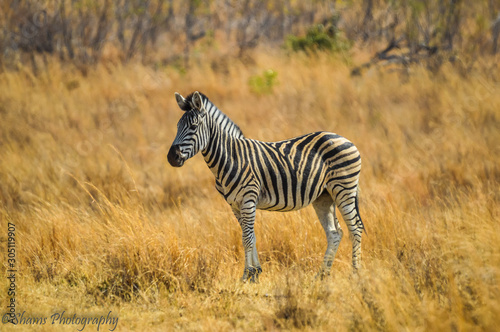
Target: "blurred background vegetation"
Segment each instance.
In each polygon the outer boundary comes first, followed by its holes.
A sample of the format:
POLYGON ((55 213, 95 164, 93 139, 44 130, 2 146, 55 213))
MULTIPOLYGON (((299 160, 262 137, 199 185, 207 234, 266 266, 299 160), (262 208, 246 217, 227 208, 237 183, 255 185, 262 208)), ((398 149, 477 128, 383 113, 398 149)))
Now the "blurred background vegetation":
POLYGON ((404 64, 426 61, 433 71, 445 61, 463 61, 467 70, 483 55, 493 55, 499 53, 500 15, 500 2, 493 0, 463 1, 412 0, 408 1, 378 0, 349 1, 245 0, 190 0, 186 1, 168 0, 41 0, 37 1, 5 0, 0 6, 0 22, 2 29, 0 36, 0 70, 16 69, 22 66, 30 66, 34 73, 44 70, 49 57, 57 57, 61 62, 74 64, 83 72, 99 63, 113 64, 137 61, 156 68, 171 65, 185 71, 193 62, 206 61, 206 51, 216 52, 219 62, 213 57, 209 59, 215 67, 220 65, 220 57, 244 57, 257 46, 284 47, 292 51, 316 52, 321 51, 346 52, 354 44, 364 46, 375 43, 381 47, 372 60, 354 71, 359 74, 361 69, 379 61, 387 61, 404 64))

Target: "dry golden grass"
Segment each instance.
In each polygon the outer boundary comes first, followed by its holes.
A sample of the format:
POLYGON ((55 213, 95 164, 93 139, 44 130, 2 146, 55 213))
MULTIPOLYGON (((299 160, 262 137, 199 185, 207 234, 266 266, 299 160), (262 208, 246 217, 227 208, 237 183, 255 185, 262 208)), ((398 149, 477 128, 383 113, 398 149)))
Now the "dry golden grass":
MULTIPOLYGON (((325 55, 308 58, 298 55, 288 56, 278 53, 257 56, 252 66, 233 59, 214 65, 195 65, 186 75, 169 68, 153 71, 139 65, 95 69, 86 77, 54 62, 43 76, 35 78, 27 72, 3 73, 0 77, 0 181, 2 262, 6 262, 7 222, 17 224, 18 280, 17 311, 40 316, 63 310, 81 315, 112 312, 119 316, 118 330, 167 330, 210 331, 303 329, 308 330, 386 330, 390 331, 465 330, 494 330, 500 323, 500 143, 500 85, 497 74, 478 68, 465 78, 450 64, 434 75, 416 65, 409 74, 372 70, 361 77, 349 77, 349 67, 340 59, 325 55), (258 285, 241 284, 238 280, 243 270, 241 231, 228 206, 215 190, 212 175, 199 155, 177 170, 166 164, 166 154, 176 132, 176 123, 181 115, 173 97, 174 90, 185 94, 199 89, 236 122, 248 137, 271 141, 319 130, 334 131, 356 143, 363 157, 360 211, 368 233, 363 240, 363 269, 357 276, 351 272, 351 247, 347 235, 341 243, 331 278, 319 283, 314 280, 326 248, 325 235, 311 207, 294 213, 258 212, 256 227, 258 248, 264 272, 258 285), (278 72, 278 82, 270 95, 255 95, 250 91, 247 80, 269 68, 278 72)), ((7 279, 1 278, 0 303, 6 303, 7 279)), ((68 330, 64 326, 44 325, 34 330, 68 330)), ((498 62, 498 58, 485 60, 484 67, 498 62)))

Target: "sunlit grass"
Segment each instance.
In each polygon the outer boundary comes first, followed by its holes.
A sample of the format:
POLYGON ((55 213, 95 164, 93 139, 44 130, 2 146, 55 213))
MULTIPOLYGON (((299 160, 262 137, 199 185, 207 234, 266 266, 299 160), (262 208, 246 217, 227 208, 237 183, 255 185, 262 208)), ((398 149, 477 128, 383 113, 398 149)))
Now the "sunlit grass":
MULTIPOLYGON (((119 330, 164 330, 168 328, 211 331, 296 329, 325 330, 475 330, 493 330, 499 323, 500 232, 498 222, 500 215, 500 84, 480 69, 465 78, 450 64, 434 75, 417 66, 408 74, 372 70, 361 77, 351 77, 343 60, 322 55, 311 58, 278 54, 256 56, 256 65, 248 66, 237 60, 228 61, 226 71, 215 71, 209 66, 194 66, 186 75, 168 67, 156 72, 138 65, 96 69, 86 77, 53 63, 46 74, 36 78, 24 72, 4 73, 0 76, 0 191, 2 230, 8 222, 16 223, 19 272, 18 310, 45 315, 60 309, 81 314, 114 311, 120 317, 119 330), (264 272, 258 286, 239 283, 243 268, 241 231, 227 204, 215 191, 212 175, 199 155, 177 170, 166 164, 166 153, 175 135, 176 123, 181 116, 172 94, 177 91, 185 95, 195 90, 202 91, 240 126, 246 136, 270 142, 322 129, 346 136, 358 146, 363 158, 360 211, 368 232, 363 239, 363 270, 357 275, 352 275, 349 238, 344 236, 330 277, 324 282, 314 281, 326 247, 325 235, 311 207, 294 213, 257 212, 257 244, 264 272), (269 68, 278 74, 271 94, 255 94, 248 84, 249 78, 269 68)), ((0 241, 6 243, 6 231, 0 232, 0 241)), ((7 294, 3 290, 0 296, 3 304, 7 294)))

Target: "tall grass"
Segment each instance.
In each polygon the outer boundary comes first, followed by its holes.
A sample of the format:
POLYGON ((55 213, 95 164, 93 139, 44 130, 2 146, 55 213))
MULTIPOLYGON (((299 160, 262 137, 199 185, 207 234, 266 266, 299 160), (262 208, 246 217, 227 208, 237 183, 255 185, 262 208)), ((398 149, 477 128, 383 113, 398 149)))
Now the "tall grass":
MULTIPOLYGON (((341 330, 493 330, 500 322, 500 224, 500 87, 498 78, 479 67, 464 79, 453 65, 445 65, 435 75, 415 65, 408 74, 374 70, 361 77, 351 77, 344 61, 328 55, 288 56, 278 54, 256 56, 254 66, 229 59, 221 70, 199 64, 186 74, 171 68, 153 71, 140 65, 95 69, 86 76, 53 62, 46 74, 35 78, 27 72, 3 72, 0 77, 0 192, 2 228, 0 242, 7 243, 7 222, 16 223, 19 272, 18 310, 43 316, 60 309, 75 313, 118 312, 120 330, 273 330, 282 329, 341 330), (357 145, 363 157, 360 210, 368 233, 363 240, 363 269, 357 276, 351 272, 351 245, 346 235, 340 246, 331 277, 321 283, 315 280, 327 242, 312 208, 290 213, 257 212, 257 244, 264 272, 258 285, 241 284, 238 280, 243 269, 241 231, 228 206, 214 189, 212 176, 199 155, 177 170, 166 164, 166 153, 176 133, 176 123, 181 114, 173 97, 174 90, 184 94, 200 89, 241 127, 246 136, 270 142, 322 129, 346 136, 357 145), (254 94, 248 80, 269 68, 278 74, 270 94, 254 94)), ((6 303, 7 291, 0 291, 1 303, 6 303)), ((1 289, 7 289, 6 279, 1 278, 1 289)), ((2 261, 6 262, 6 250, 2 249, 2 261)), ((493 65, 497 58, 484 61, 493 65)))

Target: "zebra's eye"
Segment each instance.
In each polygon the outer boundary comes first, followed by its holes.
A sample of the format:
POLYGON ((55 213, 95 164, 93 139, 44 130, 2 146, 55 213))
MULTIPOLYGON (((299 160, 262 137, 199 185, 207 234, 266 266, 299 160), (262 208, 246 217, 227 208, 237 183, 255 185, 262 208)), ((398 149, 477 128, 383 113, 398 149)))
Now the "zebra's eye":
POLYGON ((197 130, 195 129, 199 126, 196 124, 192 124, 189 129, 192 130, 197 130))

